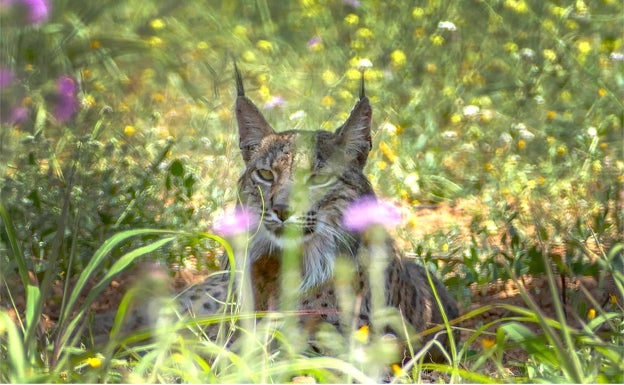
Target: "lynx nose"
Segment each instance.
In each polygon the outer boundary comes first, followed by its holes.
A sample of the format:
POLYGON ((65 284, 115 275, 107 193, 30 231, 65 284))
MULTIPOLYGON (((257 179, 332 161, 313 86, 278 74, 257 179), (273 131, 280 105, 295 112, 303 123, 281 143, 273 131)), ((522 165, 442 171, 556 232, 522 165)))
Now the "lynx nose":
POLYGON ((286 221, 292 214, 292 210, 291 209, 288 205, 284 204, 274 204, 272 208, 273 211, 282 222, 286 221))

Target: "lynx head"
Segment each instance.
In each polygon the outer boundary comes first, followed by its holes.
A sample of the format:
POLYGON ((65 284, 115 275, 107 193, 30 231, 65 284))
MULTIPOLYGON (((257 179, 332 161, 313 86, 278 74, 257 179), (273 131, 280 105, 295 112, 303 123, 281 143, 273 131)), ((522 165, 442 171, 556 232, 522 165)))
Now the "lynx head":
POLYGON ((353 256, 358 245, 358 235, 347 231, 342 224, 342 214, 347 206, 359 197, 373 194, 370 184, 362 172, 372 145, 370 131, 372 111, 369 100, 364 94, 363 84, 360 97, 345 123, 333 132, 318 130, 289 130, 278 132, 274 130, 251 100, 245 96, 240 74, 236 71, 238 94, 235 107, 239 131, 239 143, 246 168, 239 180, 239 193, 242 207, 259 219, 260 226, 250 245, 250 257, 252 262, 264 256, 278 257, 289 241, 300 247, 303 279, 301 289, 306 290, 324 282, 333 275, 335 258, 339 255, 353 256))

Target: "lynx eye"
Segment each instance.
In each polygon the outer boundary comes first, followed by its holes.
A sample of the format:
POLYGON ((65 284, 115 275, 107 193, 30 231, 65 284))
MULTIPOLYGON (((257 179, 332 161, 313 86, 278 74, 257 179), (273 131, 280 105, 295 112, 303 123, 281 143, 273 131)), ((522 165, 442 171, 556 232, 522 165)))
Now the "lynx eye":
POLYGON ((326 174, 318 173, 316 174, 311 174, 308 178, 308 184, 312 187, 324 187, 329 185, 333 183, 335 179, 334 175, 325 173, 326 174))
POLYGON ((275 177, 273 171, 268 169, 259 169, 255 170, 253 175, 258 182, 265 183, 271 183, 274 181, 275 177))

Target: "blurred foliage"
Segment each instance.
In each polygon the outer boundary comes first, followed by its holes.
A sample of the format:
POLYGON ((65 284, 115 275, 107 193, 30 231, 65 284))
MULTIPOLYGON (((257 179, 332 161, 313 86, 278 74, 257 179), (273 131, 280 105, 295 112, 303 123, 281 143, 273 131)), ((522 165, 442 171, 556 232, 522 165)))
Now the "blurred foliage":
MULTIPOLYGON (((12 0, 0 2, 0 193, 31 269, 38 273, 49 270, 48 260, 59 275, 86 266, 94 251, 114 233, 145 227, 193 231, 206 229, 235 199, 236 179, 241 168, 233 113, 234 87, 232 61, 240 63, 248 93, 277 128, 333 129, 342 123, 356 99, 361 68, 374 109, 374 146, 366 171, 378 192, 410 206, 473 199, 483 204, 474 209, 469 242, 455 229, 417 240, 407 227, 400 235, 440 273, 456 272, 447 282, 460 298, 470 282, 484 283, 509 276, 508 265, 515 274, 543 272, 543 265, 535 261, 555 245, 561 249, 550 260, 563 274, 598 274, 586 241, 591 240, 604 250, 624 240, 624 7, 619 0, 514 0, 418 1, 410 6, 400 1, 329 0, 188 2, 165 0, 138 1, 12 0)), ((181 264, 191 255, 212 265, 216 245, 209 241, 186 238, 171 245, 161 258, 181 264)), ((0 257, 3 275, 15 270, 5 232, 1 232, 0 257)), ((118 257, 137 244, 115 251, 118 257)), ((150 242, 154 238, 146 237, 134 243, 150 242)))

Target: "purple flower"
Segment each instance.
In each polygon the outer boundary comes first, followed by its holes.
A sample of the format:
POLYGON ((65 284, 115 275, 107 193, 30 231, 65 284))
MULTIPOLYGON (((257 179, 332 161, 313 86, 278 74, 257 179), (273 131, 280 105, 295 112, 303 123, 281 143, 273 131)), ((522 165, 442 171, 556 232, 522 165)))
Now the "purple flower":
POLYGON ((359 8, 361 5, 360 1, 358 0, 343 0, 343 2, 344 4, 355 8, 359 8))
POLYGON ((309 49, 313 50, 317 47, 322 43, 322 40, 320 36, 313 36, 307 43, 308 50, 309 49))
POLYGON ((11 112, 8 122, 12 124, 16 124, 24 122, 28 117, 29 113, 28 109, 24 107, 15 107, 11 112))
POLYGON ((72 118, 75 113, 76 113, 78 105, 76 96, 77 92, 77 87, 75 82, 70 76, 62 76, 57 81, 57 104, 54 115, 59 122, 65 122, 72 118))
POLYGON ((264 104, 264 108, 267 109, 272 109, 283 105, 286 103, 284 99, 280 96, 278 95, 279 96, 274 96, 268 101, 264 104))
POLYGON ((0 4, 5 5, 9 5, 18 4, 25 8, 28 21, 32 24, 38 25, 43 23, 47 21, 49 17, 50 13, 50 7, 49 0, 0 0, 0 4))
POLYGON ((50 11, 49 1, 45 0, 21 0, 21 2, 28 10, 28 17, 29 21, 33 24, 40 24, 48 20, 50 11))
POLYGON ((215 232, 224 236, 234 236, 248 231, 256 222, 256 218, 247 211, 237 208, 234 212, 221 218, 215 223, 214 228, 215 232))
POLYGON ((347 229, 352 231, 361 232, 374 225, 380 225, 388 227, 399 224, 401 220, 401 215, 398 208, 388 203, 377 201, 375 197, 371 196, 365 196, 351 203, 344 212, 343 219, 343 223, 347 229))
POLYGON ((15 75, 13 71, 9 69, 5 68, 0 68, 0 89, 2 89, 6 87, 11 85, 15 78, 15 75))

